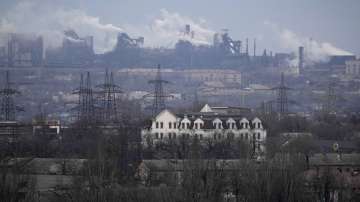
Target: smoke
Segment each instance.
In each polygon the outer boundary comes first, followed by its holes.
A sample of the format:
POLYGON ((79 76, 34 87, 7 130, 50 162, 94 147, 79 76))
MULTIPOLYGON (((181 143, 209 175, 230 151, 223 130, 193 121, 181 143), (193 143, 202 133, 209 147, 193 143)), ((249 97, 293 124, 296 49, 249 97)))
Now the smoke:
MULTIPOLYGON (((160 15, 152 19, 148 24, 130 25, 124 25, 120 27, 112 24, 108 24, 101 22, 100 18, 92 16, 81 10, 71 9, 66 9, 58 5, 38 0, 32 1, 23 1, 18 3, 0 18, 0 35, 4 35, 4 33, 17 33, 34 34, 43 36, 46 49, 47 48, 61 47, 64 36, 64 30, 73 29, 80 37, 93 36, 94 42, 94 49, 96 53, 103 53, 113 49, 117 41, 117 35, 122 32, 127 32, 134 36, 145 36, 145 46, 156 47, 160 46, 165 47, 173 47, 177 41, 181 39, 190 41, 194 44, 210 44, 213 36, 215 32, 207 28, 205 20, 195 20, 177 13, 172 13, 164 9, 160 9, 160 15), (194 33, 193 37, 184 34, 186 24, 190 24, 191 28, 194 33)), ((7 41, 0 38, 0 45, 7 41)))
POLYGON ((47 48, 55 47, 59 47, 62 43, 64 37, 63 30, 73 29, 82 37, 91 35, 94 36, 94 48, 96 53, 102 53, 111 50, 116 43, 117 34, 123 31, 123 29, 114 25, 102 23, 98 17, 89 16, 86 12, 79 10, 62 8, 57 5, 53 5, 50 3, 34 0, 36 1, 26 1, 20 2, 14 7, 10 9, 0 21, 0 32, 2 34, 11 32, 26 33, 41 35, 44 37, 45 45, 47 48))
MULTIPOLYGON (((325 62, 329 60, 329 56, 336 55, 354 55, 347 51, 341 49, 328 42, 320 42, 312 39, 308 37, 303 37, 288 29, 282 28, 276 24, 267 21, 263 23, 270 27, 275 34, 277 39, 279 42, 281 47, 287 50, 298 54, 298 50, 299 46, 305 47, 305 60, 309 63, 325 62)), ((290 61, 290 66, 294 66, 298 64, 298 57, 294 60, 290 61)))
POLYGON ((163 45, 178 41, 179 40, 187 40, 197 45, 207 45, 211 43, 213 35, 216 33, 206 26, 206 21, 203 19, 198 20, 194 20, 188 17, 181 15, 177 13, 171 13, 165 9, 161 9, 160 12, 161 13, 159 17, 153 20, 150 26, 151 31, 153 36, 150 37, 150 44, 163 44, 163 45), (184 34, 185 30, 185 24, 189 24, 194 34, 193 36, 184 34))

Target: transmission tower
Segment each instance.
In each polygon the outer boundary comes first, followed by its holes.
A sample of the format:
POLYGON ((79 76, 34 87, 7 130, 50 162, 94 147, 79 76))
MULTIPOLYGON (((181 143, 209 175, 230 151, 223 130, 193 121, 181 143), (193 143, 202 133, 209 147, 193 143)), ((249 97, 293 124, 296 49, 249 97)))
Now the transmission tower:
POLYGON ((288 98, 287 91, 292 90, 286 86, 285 83, 284 77, 284 73, 282 73, 281 76, 281 81, 279 86, 272 88, 273 91, 274 89, 277 93, 276 103, 277 105, 277 110, 280 116, 281 117, 282 117, 288 113, 288 106, 289 102, 288 98))
POLYGON ((330 113, 334 113, 336 110, 336 105, 339 98, 337 95, 335 90, 336 84, 335 82, 329 82, 328 86, 327 87, 327 91, 323 108, 324 113, 328 114, 330 113))
POLYGON ((161 74, 161 70, 160 65, 158 65, 157 70, 157 72, 155 80, 151 80, 147 83, 155 85, 154 86, 154 93, 143 96, 146 97, 153 97, 154 101, 153 100, 152 110, 152 114, 153 116, 160 112, 162 110, 166 108, 165 101, 166 98, 169 97, 173 97, 170 95, 165 94, 163 87, 163 84, 167 84, 171 82, 162 79, 161 74))
POLYGON ((9 71, 6 71, 4 88, 0 90, 1 102, 1 115, 0 119, 3 121, 15 121, 16 119, 16 112, 19 111, 24 111, 22 107, 16 106, 14 98, 15 96, 20 94, 20 92, 15 89, 11 87, 10 76, 10 75, 9 71))
POLYGON ((105 75, 105 80, 103 84, 96 86, 102 89, 99 93, 102 95, 102 111, 101 116, 103 123, 114 123, 119 121, 117 106, 117 98, 116 94, 123 93, 118 85, 114 84, 113 74, 111 71, 110 76, 107 69, 105 75))
POLYGON ((80 95, 79 96, 78 105, 75 109, 77 110, 77 119, 80 124, 83 124, 87 126, 96 122, 95 112, 95 108, 93 95, 93 91, 91 85, 91 81, 90 74, 88 71, 84 82, 84 78, 82 73, 81 76, 80 87, 72 93, 80 95))

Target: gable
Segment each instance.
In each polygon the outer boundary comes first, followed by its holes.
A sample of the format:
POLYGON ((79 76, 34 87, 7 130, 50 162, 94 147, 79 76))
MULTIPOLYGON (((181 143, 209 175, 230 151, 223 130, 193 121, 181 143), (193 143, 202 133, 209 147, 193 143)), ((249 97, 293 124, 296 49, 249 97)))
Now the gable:
POLYGON ((211 108, 208 104, 203 105, 205 106, 199 111, 202 112, 213 112, 211 108))
POLYGON ((175 122, 177 121, 177 117, 171 112, 170 111, 165 109, 166 110, 161 111, 155 118, 155 121, 171 121, 175 122))

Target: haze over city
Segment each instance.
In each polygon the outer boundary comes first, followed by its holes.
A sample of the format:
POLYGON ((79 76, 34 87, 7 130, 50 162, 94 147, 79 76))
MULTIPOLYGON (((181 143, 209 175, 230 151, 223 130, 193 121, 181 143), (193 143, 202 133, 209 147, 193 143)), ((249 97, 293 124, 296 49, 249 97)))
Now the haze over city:
POLYGON ((358 39, 360 35, 360 1, 311 0, 224 0, 220 1, 160 0, 150 1, 130 0, 1 0, 0 5, 0 201, 55 202, 103 202, 156 202, 160 201, 193 202, 209 202, 317 201, 331 202, 360 201, 360 43, 358 39))

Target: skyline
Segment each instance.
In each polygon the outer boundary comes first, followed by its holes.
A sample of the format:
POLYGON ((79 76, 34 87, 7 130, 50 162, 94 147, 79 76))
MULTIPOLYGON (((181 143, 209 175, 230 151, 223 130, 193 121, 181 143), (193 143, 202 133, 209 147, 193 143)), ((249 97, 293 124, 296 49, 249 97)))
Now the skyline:
POLYGON ((244 41, 247 37, 251 41, 256 37, 258 44, 257 54, 261 54, 264 48, 274 52, 295 51, 297 45, 305 40, 313 39, 319 46, 319 48, 337 52, 346 51, 360 56, 359 43, 356 38, 360 33, 360 28, 355 20, 360 18, 360 14, 356 11, 360 5, 359 1, 348 1, 344 3, 336 1, 304 1, 290 2, 282 0, 269 2, 261 0, 253 1, 235 1, 227 0, 220 2, 199 0, 195 2, 187 1, 173 1, 169 2, 161 0, 149 3, 142 1, 118 1, 110 0, 105 4, 99 1, 70 0, 60 1, 10 1, 6 0, 1 2, 0 27, 0 32, 13 31, 38 33, 46 35, 56 33, 51 31, 56 30, 57 37, 48 37, 59 43, 60 39, 60 30, 67 27, 75 29, 80 35, 95 35, 95 50, 100 53, 111 49, 115 42, 117 32, 123 31, 129 33, 131 37, 145 36, 145 46, 158 46, 169 47, 175 44, 184 23, 191 24, 195 31, 195 37, 201 41, 211 42, 212 33, 218 32, 225 28, 229 29, 230 37, 244 41), (75 17, 80 20, 70 21, 75 17), (204 10, 205 2, 207 6, 204 10))

